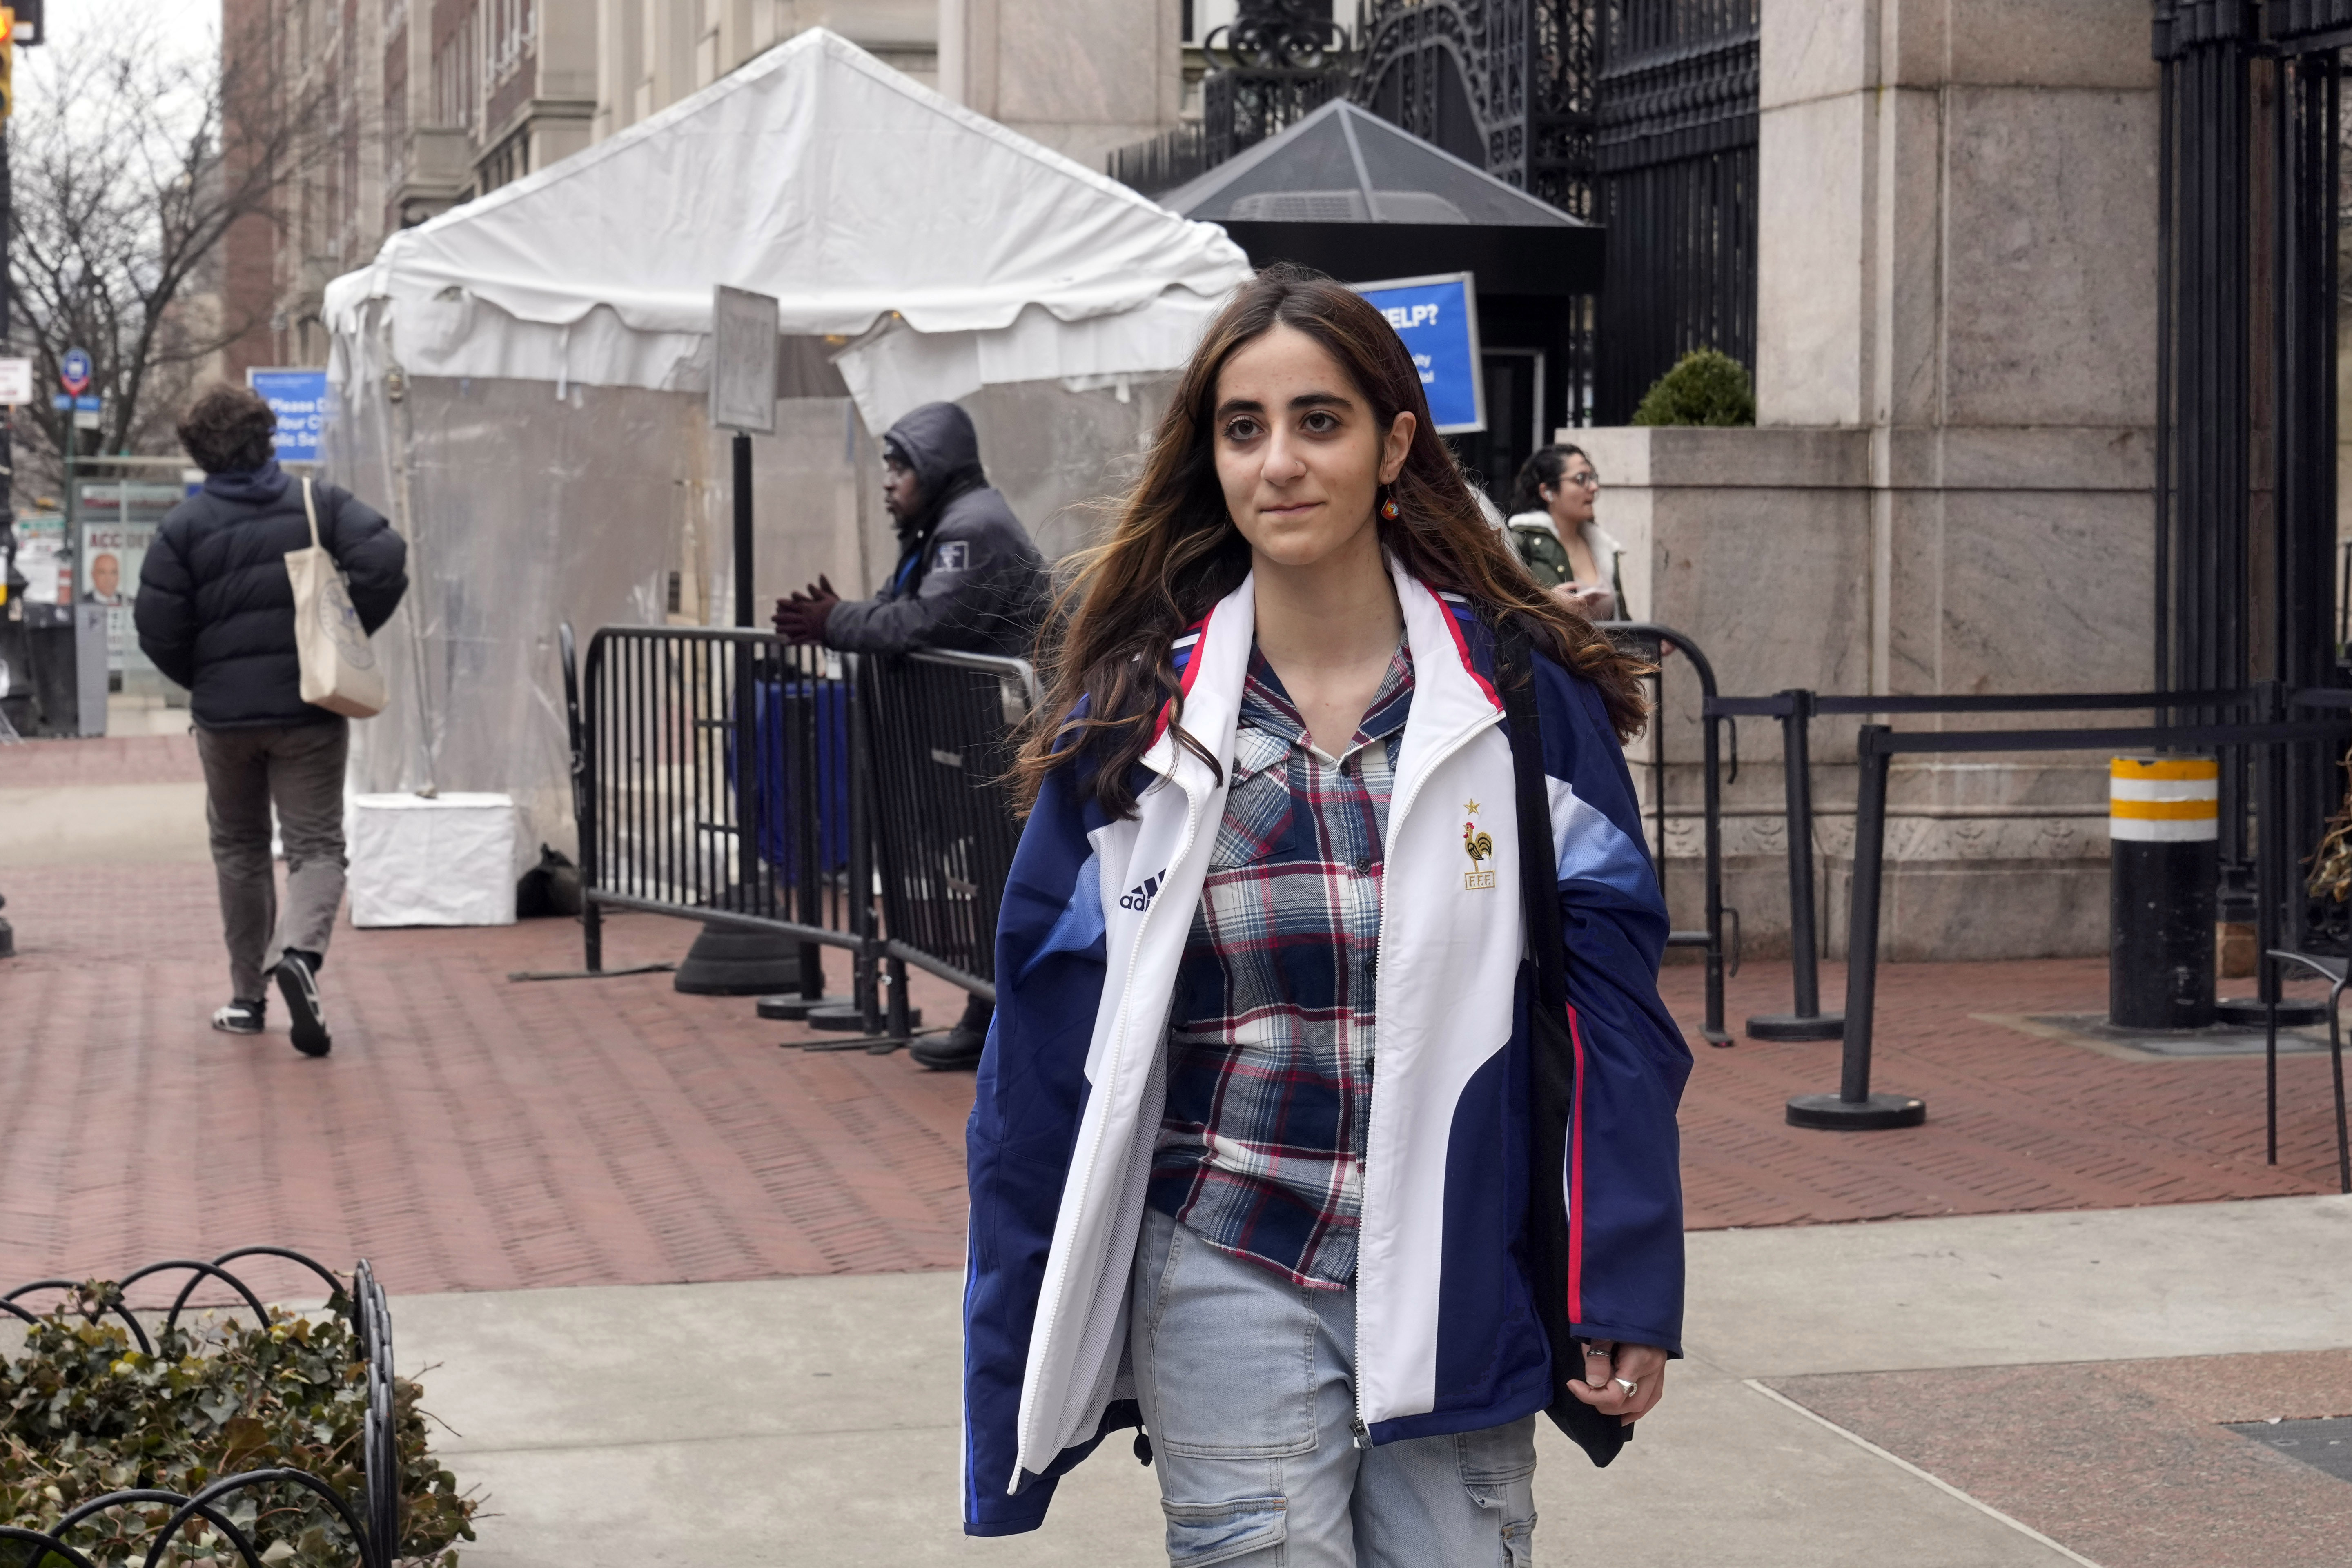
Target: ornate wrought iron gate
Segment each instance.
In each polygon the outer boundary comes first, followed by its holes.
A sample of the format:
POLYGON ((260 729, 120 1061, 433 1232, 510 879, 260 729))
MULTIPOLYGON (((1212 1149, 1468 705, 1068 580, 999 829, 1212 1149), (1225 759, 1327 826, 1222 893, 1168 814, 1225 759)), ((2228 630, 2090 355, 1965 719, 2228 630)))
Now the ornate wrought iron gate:
POLYGON ((1350 96, 1373 112, 1576 216, 1593 217, 1592 143, 1600 0, 1369 0, 1359 28, 1360 56, 1350 96))
MULTIPOLYGON (((2352 43, 2352 0, 2154 0, 2154 53, 2160 65, 2159 341, 2155 543, 2157 687, 2161 690, 2223 689, 2267 680, 2280 692, 2345 685, 2336 615, 2337 318, 2345 209, 2341 183, 2343 47, 2352 43)), ((2253 845, 2247 826, 2252 759, 2225 755, 2221 817, 2224 919, 2252 920, 2253 845)), ((2286 852, 2298 859, 2315 844, 2343 788, 2343 777, 2321 757, 2280 779, 2286 852)), ((2314 908, 2298 896, 2279 915, 2289 941, 2299 940, 2314 908)))

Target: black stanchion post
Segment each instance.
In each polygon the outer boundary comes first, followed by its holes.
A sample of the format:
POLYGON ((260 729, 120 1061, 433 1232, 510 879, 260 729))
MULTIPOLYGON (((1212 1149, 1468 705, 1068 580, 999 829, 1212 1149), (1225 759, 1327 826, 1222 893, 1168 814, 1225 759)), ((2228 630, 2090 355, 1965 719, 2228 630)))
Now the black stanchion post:
POLYGON ((1793 1096, 1786 1104, 1787 1123, 1801 1128, 1847 1131, 1884 1130, 1920 1125, 1925 1121, 1925 1102, 1913 1097, 1871 1093, 1871 1057, 1885 832, 1891 756, 1884 743, 1893 731, 1887 725, 1864 725, 1858 736, 1859 786, 1848 942, 1848 981, 1840 1092, 1793 1096))
POLYGON ((1814 693, 1793 688, 1780 694, 1790 705, 1781 717, 1784 743, 1785 807, 1788 847, 1793 1010, 1790 1014, 1750 1016, 1746 1026, 1750 1038, 1771 1041, 1802 1041, 1839 1039, 1844 1031, 1843 1015, 1823 1015, 1820 1012, 1811 796, 1810 785, 1810 723, 1814 712, 1814 693))

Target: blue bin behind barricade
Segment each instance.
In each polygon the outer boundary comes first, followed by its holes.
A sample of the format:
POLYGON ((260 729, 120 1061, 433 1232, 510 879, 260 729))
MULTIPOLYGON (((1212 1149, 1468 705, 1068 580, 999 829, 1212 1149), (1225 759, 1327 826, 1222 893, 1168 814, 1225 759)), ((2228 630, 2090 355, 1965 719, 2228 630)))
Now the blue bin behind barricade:
MULTIPOLYGON (((816 785, 817 870, 840 871, 848 865, 850 839, 849 804, 848 687, 838 680, 757 681, 761 765, 759 769, 759 849, 781 882, 791 883, 801 874, 797 838, 802 827, 801 792, 807 775, 814 773, 816 785), (813 738, 816 752, 813 766, 798 753, 813 738)), ((735 778, 734 747, 730 740, 730 774, 735 778)))

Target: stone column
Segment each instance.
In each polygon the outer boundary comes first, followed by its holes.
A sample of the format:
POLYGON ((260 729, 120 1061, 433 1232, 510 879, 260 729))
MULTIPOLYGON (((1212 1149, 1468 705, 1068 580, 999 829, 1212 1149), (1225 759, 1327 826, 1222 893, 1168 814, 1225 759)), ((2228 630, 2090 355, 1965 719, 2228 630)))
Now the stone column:
POLYGON ((1151 136, 1177 123, 1181 107, 1181 0, 939 0, 939 88, 945 95, 1099 172, 1111 150, 1151 136))
MULTIPOLYGON (((1762 0, 1758 430, 1582 433, 1606 480, 1601 520, 1641 556, 1637 605, 1702 641, 1731 691, 2007 692, 2147 689, 2152 678, 2152 431, 2154 416, 2157 112, 2146 7, 2136 0, 1762 0)), ((1890 956, 1993 957, 2105 951, 2104 761, 2021 755, 1929 761, 1898 769, 1887 896, 1890 956)), ((1734 818, 1727 839, 1759 858, 1740 879, 1752 947, 1785 931, 1785 893, 1763 885, 1781 842, 1776 823, 1734 818)), ((1747 723, 1735 810, 1778 803, 1778 734, 1747 723)), ((1850 806, 1853 721, 1818 722, 1816 798, 1850 806)), ((1825 816, 1832 941, 1842 943, 1845 816, 1825 816)), ((1992 727, 2145 719, 2086 714, 1896 722, 1992 727)), ((1676 758, 1696 748, 1670 724, 1676 758)))

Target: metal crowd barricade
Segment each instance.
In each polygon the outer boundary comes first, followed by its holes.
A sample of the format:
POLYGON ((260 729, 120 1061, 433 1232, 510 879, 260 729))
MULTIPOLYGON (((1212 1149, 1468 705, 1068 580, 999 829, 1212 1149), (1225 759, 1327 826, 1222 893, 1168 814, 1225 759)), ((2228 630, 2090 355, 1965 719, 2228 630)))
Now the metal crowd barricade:
POLYGON ((602 974, 602 910, 611 908, 647 910, 716 924, 780 931, 802 942, 802 985, 808 997, 822 994, 821 949, 845 949, 856 963, 857 1003, 871 1026, 880 1022, 874 995, 870 842, 863 794, 853 786, 853 696, 847 670, 836 656, 746 629, 609 626, 593 634, 575 697, 567 657, 567 696, 574 709, 573 784, 580 837, 585 971, 602 974))
POLYGON ((858 679, 869 759, 887 958, 926 970, 981 997, 994 999, 994 940, 1002 896, 1021 832, 1006 778, 1013 760, 1017 730, 1041 699, 1036 676, 1024 659, 961 653, 926 651, 864 659, 858 679))
MULTIPOLYGON (((1703 930, 1670 931, 1667 945, 1705 950, 1705 1018, 1703 1034, 1710 1045, 1723 1047, 1734 1043, 1725 1029, 1724 901, 1722 897, 1720 739, 1717 689, 1713 667, 1700 647, 1685 634, 1666 626, 1645 622, 1601 622, 1597 628, 1654 664, 1662 665, 1668 655, 1680 655, 1689 661, 1702 689, 1702 802, 1705 896, 1703 930)), ((1651 725, 1653 740, 1653 798, 1656 812, 1658 843, 1655 865, 1663 898, 1665 886, 1665 768, 1658 717, 1654 713, 1651 725)), ((1733 770, 1736 776, 1738 756, 1734 739, 1733 770)))

